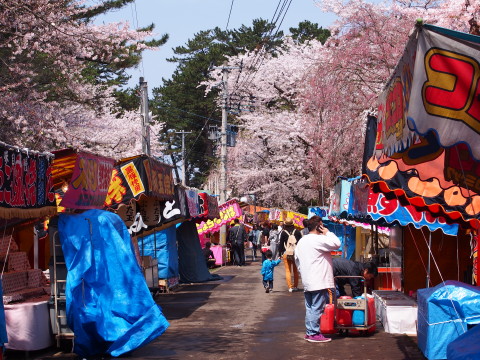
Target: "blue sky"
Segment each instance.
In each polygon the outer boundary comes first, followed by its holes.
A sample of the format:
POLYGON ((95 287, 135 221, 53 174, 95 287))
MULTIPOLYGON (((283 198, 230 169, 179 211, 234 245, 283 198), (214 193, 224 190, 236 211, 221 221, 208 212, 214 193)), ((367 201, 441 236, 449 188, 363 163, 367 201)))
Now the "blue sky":
MULTIPOLYGON (((148 84, 149 90, 162 84, 162 78, 170 78, 177 64, 169 63, 165 60, 173 55, 172 48, 185 44, 187 40, 192 38, 196 32, 213 28, 217 26, 225 30, 232 2, 228 0, 136 0, 134 4, 127 5, 125 8, 98 19, 97 22, 127 21, 131 24, 141 27, 153 23, 157 34, 168 33, 170 37, 169 41, 157 51, 145 51, 143 61, 139 68, 129 71, 131 78, 129 85, 133 86, 137 84, 140 76, 144 76, 148 84)), ((260 18, 271 20, 279 3, 279 0, 234 0, 228 27, 230 29, 237 28, 243 25, 250 26, 253 19, 260 18)), ((322 13, 313 0, 293 0, 281 26, 281 30, 288 33, 288 28, 297 26, 300 21, 307 20, 318 24, 324 28, 330 27, 334 19, 333 15, 322 13)))

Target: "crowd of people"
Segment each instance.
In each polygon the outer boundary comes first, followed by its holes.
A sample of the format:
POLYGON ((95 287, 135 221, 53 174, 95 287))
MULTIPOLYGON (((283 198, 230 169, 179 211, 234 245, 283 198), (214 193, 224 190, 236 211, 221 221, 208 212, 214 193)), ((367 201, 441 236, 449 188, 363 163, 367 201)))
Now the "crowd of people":
MULTIPOLYGON (((299 290, 299 278, 302 281, 306 312, 305 319, 306 334, 304 339, 310 342, 327 342, 331 340, 323 335, 320 330, 320 319, 329 297, 328 290, 334 291, 337 297, 346 295, 345 285, 349 283, 352 297, 361 296, 364 292, 364 283, 360 277, 368 281, 378 274, 377 266, 372 263, 361 263, 343 258, 333 258, 331 252, 339 249, 341 244, 339 238, 325 227, 320 216, 313 216, 309 220, 305 219, 301 230, 296 228, 292 218, 287 218, 277 226, 266 222, 262 226, 254 225, 248 233, 245 226, 236 218, 228 232, 227 241, 232 253, 232 263, 238 266, 245 266, 245 249, 247 242, 252 249, 252 259, 257 258, 257 252, 260 248, 262 265, 261 272, 263 285, 266 293, 271 293, 273 289, 274 269, 279 263, 283 262, 285 267, 285 275, 289 293, 299 290), (340 278, 334 281, 334 276, 357 276, 357 278, 340 278)), ((209 248, 203 251, 207 262, 211 264, 213 256, 209 248)))

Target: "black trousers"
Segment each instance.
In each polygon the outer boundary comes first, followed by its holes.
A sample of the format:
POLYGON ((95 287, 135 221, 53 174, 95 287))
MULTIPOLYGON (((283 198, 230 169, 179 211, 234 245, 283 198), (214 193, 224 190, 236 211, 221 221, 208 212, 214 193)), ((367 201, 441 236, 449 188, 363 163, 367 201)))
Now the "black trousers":
POLYGON ((234 261, 236 265, 240 265, 241 266, 245 265, 245 261, 244 244, 242 243, 234 243, 233 246, 233 251, 234 261))
POLYGON ((268 288, 267 287, 271 290, 273 289, 273 280, 262 280, 262 281, 264 288, 268 288))

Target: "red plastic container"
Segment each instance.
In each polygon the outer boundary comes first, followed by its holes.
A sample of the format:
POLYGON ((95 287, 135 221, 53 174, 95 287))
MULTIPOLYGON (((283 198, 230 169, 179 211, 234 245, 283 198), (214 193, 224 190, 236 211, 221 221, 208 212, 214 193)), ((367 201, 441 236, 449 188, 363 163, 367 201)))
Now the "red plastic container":
MULTIPOLYGON (((368 325, 374 324, 376 323, 376 317, 375 302, 373 297, 369 297, 368 300, 368 325)), ((376 328, 376 326, 375 325, 369 329, 368 330, 369 333, 371 333, 375 332, 376 328)))
MULTIPOLYGON (((352 311, 350 310, 341 309, 337 309, 336 320, 337 320, 337 324, 341 326, 352 326, 352 311)), ((338 298, 341 299, 352 299, 352 297, 350 296, 342 296, 338 298)))
POLYGON ((334 305, 332 304, 327 304, 324 309, 324 311, 320 319, 320 330, 322 334, 331 334, 336 333, 336 331, 334 325, 334 305))

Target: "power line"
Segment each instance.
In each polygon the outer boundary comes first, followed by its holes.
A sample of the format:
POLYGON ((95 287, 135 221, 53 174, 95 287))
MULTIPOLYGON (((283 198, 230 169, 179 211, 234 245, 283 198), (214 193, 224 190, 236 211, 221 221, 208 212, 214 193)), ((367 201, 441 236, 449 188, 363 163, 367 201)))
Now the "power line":
MULTIPOLYGON (((194 116, 208 120, 208 121, 221 122, 221 120, 214 119, 210 117, 206 117, 201 115, 190 112, 182 109, 171 106, 167 106, 169 107, 161 107, 159 108, 166 109, 174 109, 188 114, 194 116)), ((214 110, 211 113, 212 115, 215 110, 214 110)), ((179 116, 177 115, 177 117, 181 117, 179 116)))
POLYGON ((266 39, 251 62, 250 68, 251 70, 247 72, 245 76, 238 86, 236 86, 232 92, 234 94, 239 90, 248 88, 252 82, 256 74, 262 65, 264 61, 267 54, 266 50, 262 52, 265 48, 265 45, 275 37, 276 37, 278 33, 293 0, 279 0, 277 7, 269 24, 273 25, 270 30, 266 37, 266 39), (281 17, 281 22, 277 25, 277 24, 281 17), (273 34, 275 30, 275 34, 273 34))
POLYGON ((225 30, 229 29, 228 28, 231 15, 234 2, 234 0, 232 0, 229 13, 227 22, 225 30))
MULTIPOLYGON (((136 30, 140 29, 139 28, 138 16, 137 11, 136 4, 136 0, 134 0, 131 4, 132 19, 136 30)), ((143 61, 143 56, 140 56, 140 64, 143 78, 144 76, 145 78, 145 73, 143 61)))

